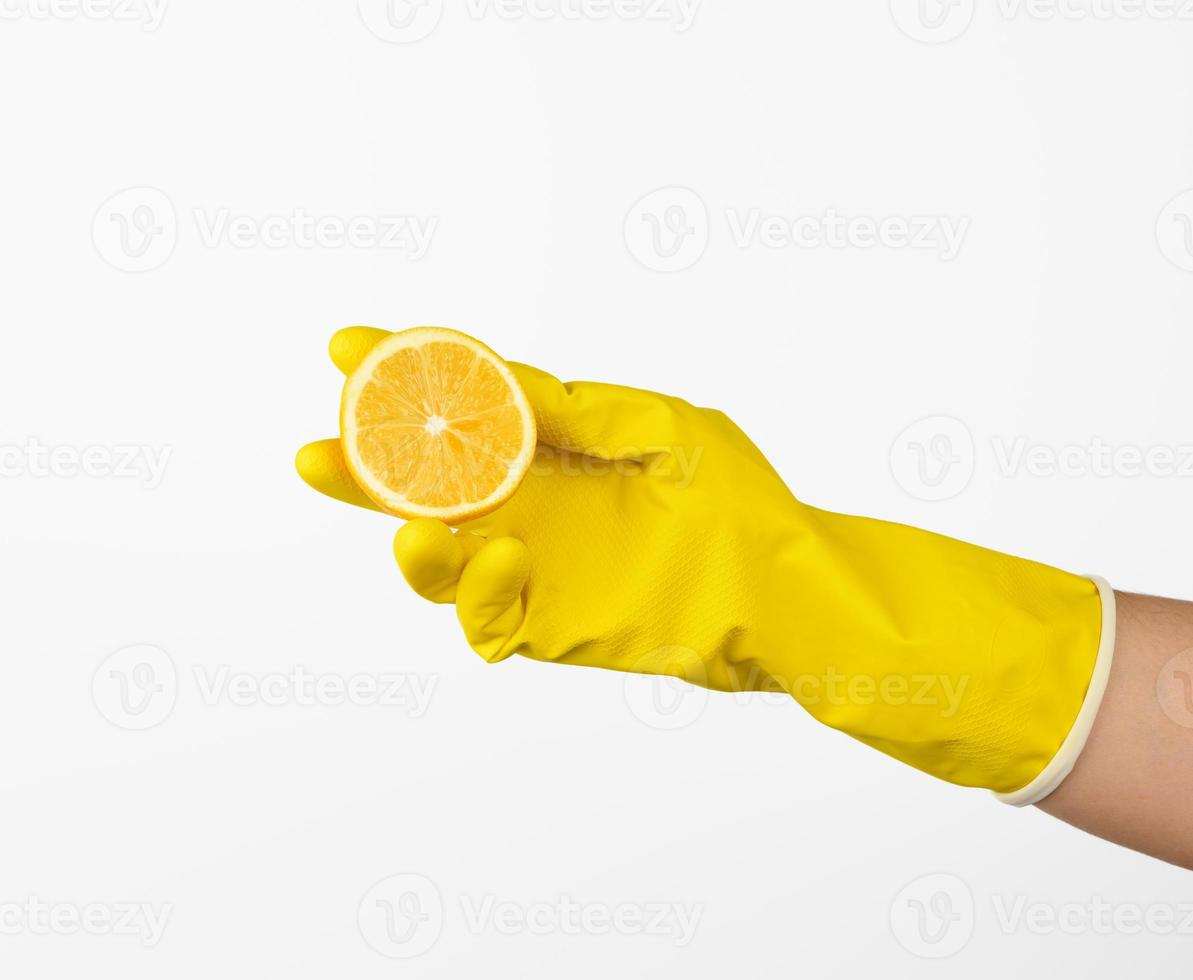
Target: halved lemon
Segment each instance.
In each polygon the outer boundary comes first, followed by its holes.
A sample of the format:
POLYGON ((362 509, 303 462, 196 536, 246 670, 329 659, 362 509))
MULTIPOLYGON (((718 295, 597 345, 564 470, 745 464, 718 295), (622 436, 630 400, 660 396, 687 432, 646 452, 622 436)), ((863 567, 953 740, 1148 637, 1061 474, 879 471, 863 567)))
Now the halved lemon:
POLYGON ((341 440, 347 467, 364 491, 382 508, 405 518, 432 517, 454 525, 497 509, 513 494, 528 470, 535 451, 536 433, 532 408, 510 368, 489 347, 461 332, 439 327, 420 327, 389 335, 374 346, 344 383, 341 411, 341 440))

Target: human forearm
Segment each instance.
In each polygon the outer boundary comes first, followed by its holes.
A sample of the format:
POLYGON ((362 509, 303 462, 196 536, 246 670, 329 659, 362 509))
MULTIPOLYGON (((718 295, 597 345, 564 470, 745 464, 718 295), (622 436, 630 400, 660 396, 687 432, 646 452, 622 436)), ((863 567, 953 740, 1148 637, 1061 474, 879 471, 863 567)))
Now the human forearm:
POLYGON ((1038 806, 1052 815, 1100 837, 1183 866, 1193 868, 1193 724, 1193 696, 1189 685, 1193 668, 1193 648, 1193 603, 1117 592, 1116 645, 1109 683, 1088 741, 1069 777, 1038 806))

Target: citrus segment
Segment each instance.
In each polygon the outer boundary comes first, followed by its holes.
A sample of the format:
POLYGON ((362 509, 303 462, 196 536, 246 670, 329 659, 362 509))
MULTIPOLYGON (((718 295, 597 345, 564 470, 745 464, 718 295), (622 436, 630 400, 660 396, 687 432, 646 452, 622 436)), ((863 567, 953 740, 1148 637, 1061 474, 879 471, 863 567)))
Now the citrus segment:
POLYGON ((462 333, 444 328, 424 327, 392 334, 375 345, 345 382, 341 413, 341 437, 345 460, 356 481, 379 506, 406 518, 431 517, 456 524, 493 510, 513 494, 529 467, 535 448, 535 423, 529 403, 508 366, 484 344, 462 333))

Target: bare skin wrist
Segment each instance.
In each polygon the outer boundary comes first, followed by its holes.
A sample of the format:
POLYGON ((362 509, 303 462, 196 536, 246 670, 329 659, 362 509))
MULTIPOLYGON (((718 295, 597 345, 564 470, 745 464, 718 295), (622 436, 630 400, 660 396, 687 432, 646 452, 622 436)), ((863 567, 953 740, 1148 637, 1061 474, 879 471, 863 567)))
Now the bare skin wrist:
POLYGON ((1193 735, 1193 653, 1187 659, 1180 654, 1193 650, 1193 603, 1117 592, 1117 625, 1114 661, 1107 689, 1090 737, 1073 770, 1059 788, 1037 805, 1047 813, 1097 836, 1184 867, 1193 868, 1193 735))

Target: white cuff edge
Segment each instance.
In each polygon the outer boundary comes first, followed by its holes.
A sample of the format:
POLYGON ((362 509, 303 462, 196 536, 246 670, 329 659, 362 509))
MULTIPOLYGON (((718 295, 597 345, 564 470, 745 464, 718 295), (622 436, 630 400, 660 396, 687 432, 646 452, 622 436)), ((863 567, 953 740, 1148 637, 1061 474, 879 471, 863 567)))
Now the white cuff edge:
POLYGON ((1071 771, 1084 748, 1099 710, 1110 675, 1115 645, 1116 625, 1116 604, 1113 590, 1107 581, 1099 577, 1089 576, 1098 588, 1102 606, 1101 635, 1097 657, 1083 704, 1069 733, 1054 757, 1032 781, 1021 789, 1007 793, 995 793, 996 798, 1009 805, 1020 807, 1037 803, 1057 789, 1071 771))

